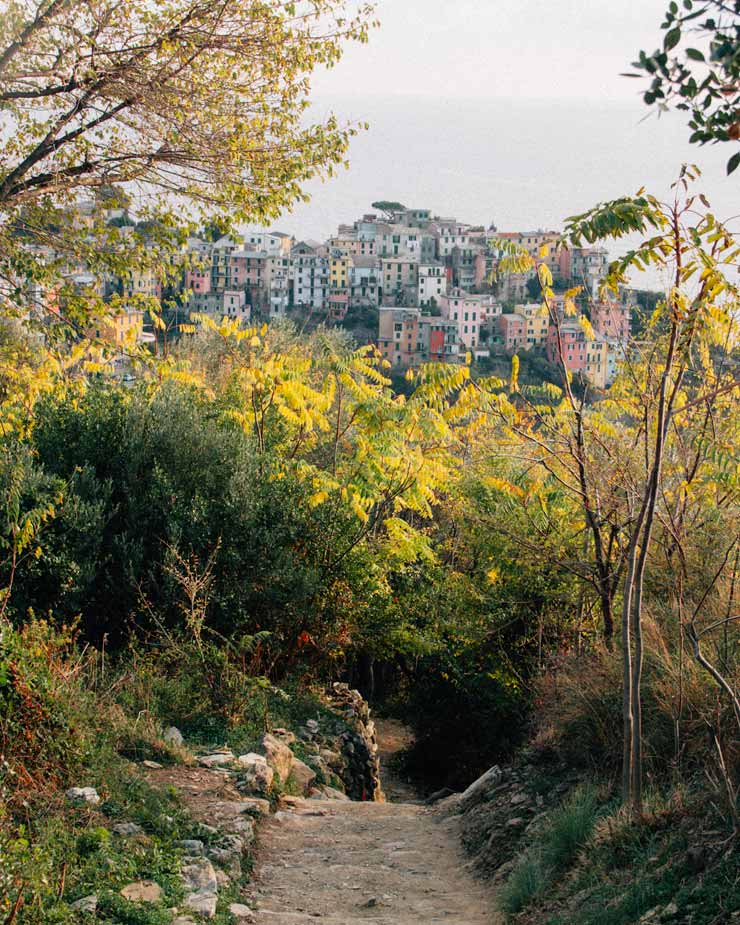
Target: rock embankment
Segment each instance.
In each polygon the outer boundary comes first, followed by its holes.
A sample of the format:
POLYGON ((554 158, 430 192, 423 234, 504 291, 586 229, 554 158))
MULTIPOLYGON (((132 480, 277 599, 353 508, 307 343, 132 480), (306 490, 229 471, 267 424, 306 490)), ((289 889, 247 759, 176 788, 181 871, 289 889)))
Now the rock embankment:
POLYGON ((358 691, 350 689, 346 684, 335 683, 329 694, 329 702, 332 708, 344 721, 348 728, 338 731, 338 741, 342 762, 339 775, 343 782, 346 793, 353 801, 383 801, 381 774, 375 725, 370 716, 370 708, 358 691))
MULTIPOLYGON (((298 813, 318 815, 300 806, 327 805, 351 805, 352 800, 374 802, 383 800, 375 732, 368 707, 358 692, 336 683, 326 697, 327 708, 294 731, 278 727, 264 735, 255 750, 239 754, 226 747, 193 754, 176 726, 168 728, 162 735, 167 744, 179 751, 183 764, 165 767, 153 761, 143 761, 140 767, 150 784, 177 791, 193 823, 177 846, 181 853, 182 905, 172 912, 174 925, 193 925, 227 908, 234 923, 254 923, 254 913, 246 902, 227 902, 226 896, 250 899, 244 893, 245 871, 250 863, 259 825, 270 819, 277 823, 298 813)), ((160 903, 164 891, 154 880, 128 883, 120 895, 132 903, 160 903)), ((95 807, 101 800, 93 788, 71 788, 66 795, 70 803, 95 807)), ((136 823, 121 822, 115 828, 116 837, 140 840, 148 838, 136 823)), ((78 912, 93 913, 99 898, 92 894, 81 899, 75 907, 78 912)), ((321 838, 332 839, 329 831, 321 838)))
POLYGON ((444 818, 458 818, 464 848, 474 859, 477 870, 484 876, 493 878, 497 883, 505 879, 511 871, 519 844, 534 833, 546 821, 548 812, 577 784, 577 776, 568 774, 563 768, 545 775, 533 765, 525 763, 517 767, 493 767, 461 793, 450 795, 436 802, 435 809, 444 818))

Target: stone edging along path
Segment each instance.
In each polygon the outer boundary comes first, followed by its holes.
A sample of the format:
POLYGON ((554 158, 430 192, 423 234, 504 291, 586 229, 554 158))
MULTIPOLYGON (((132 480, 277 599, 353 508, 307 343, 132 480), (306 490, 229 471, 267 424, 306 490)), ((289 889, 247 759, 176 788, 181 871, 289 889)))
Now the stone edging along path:
MULTIPOLYGON (((242 881, 242 864, 249 851, 255 863, 253 875, 229 910, 237 925, 312 925, 318 921, 333 925, 373 922, 377 925, 424 925, 443 922, 452 925, 491 925, 498 920, 488 887, 474 877, 460 844, 460 817, 450 818, 409 798, 414 795, 407 785, 388 779, 389 794, 405 802, 384 803, 380 783, 374 727, 360 695, 342 690, 341 696, 355 721, 353 728, 360 751, 350 752, 351 785, 357 794, 372 792, 376 801, 356 801, 330 787, 315 788, 309 779, 299 781, 306 797, 281 796, 276 813, 258 791, 269 790, 273 776, 283 781, 312 770, 293 757, 287 744, 295 737, 281 729, 263 739, 261 752, 238 757, 224 751, 200 757, 198 767, 148 767, 145 774, 152 785, 175 788, 195 821, 213 832, 213 842, 207 846, 196 840, 183 845, 182 875, 187 895, 173 925, 192 925, 215 916, 220 890, 242 881)), ((383 759, 405 738, 397 723, 388 723, 389 742, 382 742, 384 723, 380 723, 383 759)), ((317 738, 316 753, 321 754, 321 742, 317 738)), ((307 742, 305 731, 298 733, 307 742)))

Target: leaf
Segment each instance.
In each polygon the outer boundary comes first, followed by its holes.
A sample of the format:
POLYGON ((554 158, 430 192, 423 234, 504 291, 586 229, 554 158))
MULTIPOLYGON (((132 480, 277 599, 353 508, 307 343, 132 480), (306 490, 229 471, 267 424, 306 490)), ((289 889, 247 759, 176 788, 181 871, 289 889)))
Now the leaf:
POLYGON ((486 476, 483 481, 485 485, 508 496, 520 498, 524 498, 524 492, 521 487, 505 479, 495 476, 486 476))
POLYGON ((681 39, 681 31, 680 27, 675 27, 667 32, 664 41, 664 50, 669 51, 676 47, 679 43, 681 39))
POLYGON ((686 53, 687 57, 695 61, 704 62, 705 58, 704 54, 700 50, 693 48, 687 48, 686 53))
POLYGON ((740 164, 740 152, 736 152, 730 159, 727 164, 727 175, 732 174, 737 168, 740 164))
POLYGON ((512 357, 511 364, 511 375, 510 386, 512 391, 518 391, 518 379, 520 363, 519 358, 516 354, 512 357))

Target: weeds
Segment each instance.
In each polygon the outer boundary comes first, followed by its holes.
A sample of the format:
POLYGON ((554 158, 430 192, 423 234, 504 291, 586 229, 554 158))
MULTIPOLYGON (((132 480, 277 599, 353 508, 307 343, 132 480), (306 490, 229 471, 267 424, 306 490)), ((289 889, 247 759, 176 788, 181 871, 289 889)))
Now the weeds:
POLYGON ((499 901, 502 911, 512 915, 520 912, 542 895, 549 885, 551 877, 551 872, 544 863, 541 851, 531 849, 519 857, 513 871, 507 880, 499 895, 499 901))
POLYGON ((595 788, 589 785, 582 785, 573 792, 558 809, 552 813, 549 825, 543 836, 543 846, 544 862, 547 867, 555 871, 563 869, 571 863, 592 834, 600 810, 600 806, 595 788))
POLYGON ((560 807, 553 812, 535 847, 530 847, 517 860, 513 870, 500 894, 499 901, 502 910, 510 915, 517 914, 541 897, 554 881, 556 876, 570 865, 591 836, 601 809, 596 789, 589 785, 582 785, 570 794, 560 807))

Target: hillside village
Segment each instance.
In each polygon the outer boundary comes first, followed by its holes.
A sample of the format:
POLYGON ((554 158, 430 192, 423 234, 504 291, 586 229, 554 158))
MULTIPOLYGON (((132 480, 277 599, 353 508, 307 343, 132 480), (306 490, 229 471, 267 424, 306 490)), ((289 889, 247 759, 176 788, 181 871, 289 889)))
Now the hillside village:
MULTIPOLYGON (((249 323, 292 317, 303 328, 323 323, 348 328, 360 342, 375 342, 385 360, 400 371, 427 362, 460 362, 529 352, 558 364, 560 351, 566 366, 598 388, 609 386, 630 337, 634 294, 625 288, 618 299, 603 300, 598 291, 608 269, 608 252, 602 247, 559 248, 557 231, 503 232, 433 215, 429 209, 407 209, 396 203, 375 203, 383 208, 340 228, 327 241, 299 240, 281 231, 249 231, 244 234, 190 238, 183 247, 177 271, 164 277, 155 268, 129 272, 126 278, 96 280, 86 267, 76 267, 75 283, 105 299, 117 297, 119 306, 114 328, 92 332, 121 346, 134 333, 141 339, 156 340, 148 331, 147 301, 160 305, 170 328, 176 335, 182 323, 200 315, 249 323), (546 252, 556 294, 550 312, 542 304, 535 272, 506 272, 500 263, 514 247, 538 256, 546 252), (575 300, 567 291, 579 289, 575 300)), ((105 210, 104 219, 125 236, 141 233, 124 207, 105 210)), ((79 206, 77 219, 97 221, 95 202, 79 206)))

